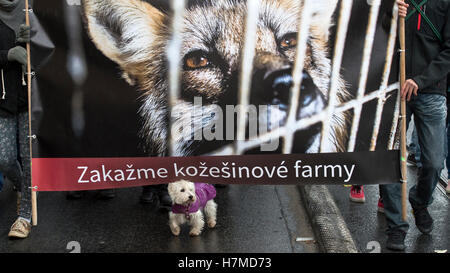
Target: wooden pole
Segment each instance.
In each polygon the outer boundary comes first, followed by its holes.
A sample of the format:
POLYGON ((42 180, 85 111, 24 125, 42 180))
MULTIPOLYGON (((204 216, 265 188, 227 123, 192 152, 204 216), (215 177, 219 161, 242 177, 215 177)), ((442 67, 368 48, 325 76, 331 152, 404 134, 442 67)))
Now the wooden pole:
MULTIPOLYGON (((407 219, 407 169, 406 158, 407 158, 406 145, 406 99, 402 97, 401 102, 401 129, 400 140, 401 162, 402 196, 402 217, 405 222, 407 219)), ((400 51, 400 90, 401 90, 406 80, 406 75, 405 60, 406 56, 405 47, 405 18, 400 16, 399 21, 399 29, 400 51)))
MULTIPOLYGON (((31 50, 29 41, 26 45, 27 57, 27 77, 28 99, 28 113, 29 139, 30 161, 31 196, 32 208, 32 225, 35 226, 37 225, 37 194, 34 188, 33 189, 32 176, 32 140, 31 115, 31 60, 30 56, 31 50)), ((25 0, 25 17, 26 25, 30 27, 29 10, 29 1, 25 0)))

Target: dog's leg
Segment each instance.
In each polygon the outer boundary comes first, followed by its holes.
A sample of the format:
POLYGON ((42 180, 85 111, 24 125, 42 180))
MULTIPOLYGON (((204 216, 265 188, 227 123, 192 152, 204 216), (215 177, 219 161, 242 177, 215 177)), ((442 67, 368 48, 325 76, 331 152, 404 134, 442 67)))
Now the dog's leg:
POLYGON ((190 214, 190 218, 189 223, 191 227, 190 233, 188 233, 192 236, 196 236, 200 235, 204 226, 204 223, 203 214, 200 210, 195 213, 190 214))
POLYGON ((217 225, 216 224, 217 204, 213 201, 215 200, 211 200, 206 203, 204 210, 206 217, 208 226, 211 228, 213 228, 217 225))
POLYGON ((169 212, 169 224, 171 231, 173 235, 178 236, 180 233, 180 224, 177 215, 171 212, 169 212))

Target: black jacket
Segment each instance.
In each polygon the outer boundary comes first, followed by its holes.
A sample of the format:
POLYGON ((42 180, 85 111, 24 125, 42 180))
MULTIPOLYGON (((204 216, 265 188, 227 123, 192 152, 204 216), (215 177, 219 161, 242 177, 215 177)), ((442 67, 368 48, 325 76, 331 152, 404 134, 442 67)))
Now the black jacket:
MULTIPOLYGON (((417 12, 406 21, 405 29, 406 41, 406 75, 407 79, 412 79, 418 84, 420 93, 430 93, 446 95, 447 87, 447 75, 450 71, 450 0, 427 0, 429 1, 421 8, 437 30, 441 34, 442 41, 440 41, 430 26, 422 16, 419 23, 419 13, 417 12)), ((415 9, 410 0, 405 0, 409 4, 408 13, 415 9)), ((415 2, 418 4, 423 1, 417 0, 415 2)))
POLYGON ((17 45, 15 41, 16 37, 15 32, 0 20, 0 94, 0 117, 9 117, 22 112, 27 111, 28 103, 26 86, 22 86, 22 66, 17 62, 8 62, 7 55, 9 50, 17 45), (5 99, 1 99, 5 93, 5 99))

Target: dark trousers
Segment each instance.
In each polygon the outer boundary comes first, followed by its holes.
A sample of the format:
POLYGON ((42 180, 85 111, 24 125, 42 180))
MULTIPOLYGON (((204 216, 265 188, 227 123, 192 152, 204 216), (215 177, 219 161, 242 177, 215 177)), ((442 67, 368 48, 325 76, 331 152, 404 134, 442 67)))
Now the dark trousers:
POLYGON ((21 203, 19 212, 19 216, 27 219, 31 219, 31 194, 30 159, 30 155, 28 133, 28 113, 24 112, 12 117, 4 118, 0 116, 0 171, 8 177, 8 179, 12 181, 17 189, 21 191, 21 203), (20 163, 18 157, 20 154, 20 163), (20 147, 19 152, 18 147, 20 147))

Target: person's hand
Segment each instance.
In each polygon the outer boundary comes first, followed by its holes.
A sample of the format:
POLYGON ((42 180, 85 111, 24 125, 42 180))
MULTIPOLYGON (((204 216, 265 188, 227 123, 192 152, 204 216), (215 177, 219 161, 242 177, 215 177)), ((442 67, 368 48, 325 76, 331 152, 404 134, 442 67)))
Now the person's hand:
POLYGON ((410 101, 411 97, 414 94, 416 97, 418 94, 418 85, 411 79, 409 79, 405 81, 401 90, 401 95, 402 99, 407 99, 405 100, 410 101))
POLYGON ((27 64, 27 53, 26 49, 20 46, 15 46, 17 47, 11 48, 8 52, 7 57, 8 61, 12 62, 15 61, 20 63, 21 64, 26 66, 27 64))
POLYGON ((407 9, 409 6, 409 4, 407 4, 403 1, 405 0, 397 0, 399 16, 405 18, 407 15, 407 9))
POLYGON ((21 26, 20 24, 19 32, 17 36, 17 42, 20 43, 29 43, 30 41, 30 26, 28 26, 24 24, 22 24, 21 26))

